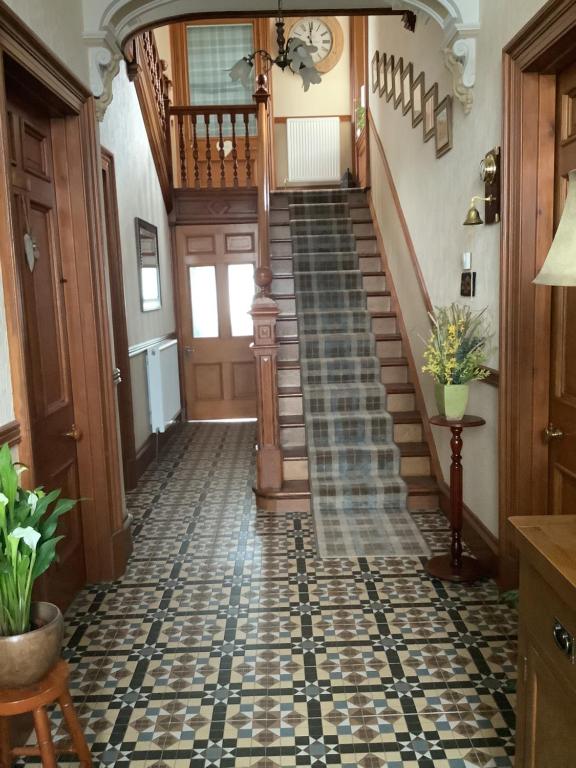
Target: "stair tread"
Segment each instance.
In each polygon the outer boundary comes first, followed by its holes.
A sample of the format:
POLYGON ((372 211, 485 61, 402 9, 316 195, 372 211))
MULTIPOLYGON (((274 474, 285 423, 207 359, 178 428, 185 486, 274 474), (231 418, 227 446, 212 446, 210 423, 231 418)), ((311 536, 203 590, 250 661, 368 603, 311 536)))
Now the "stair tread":
MULTIPOLYGON (((399 442, 397 446, 402 457, 429 457, 430 451, 427 442, 399 442)), ((284 457, 288 459, 302 459, 307 458, 308 454, 306 445, 298 445, 282 448, 284 457)), ((350 446, 342 445, 339 448, 345 449, 351 447, 361 448, 363 445, 350 446)))
MULTIPOLYGON (((369 332, 339 333, 336 331, 331 332, 316 334, 288 334, 277 338, 278 344, 290 344, 297 343, 301 340, 307 340, 319 337, 325 337, 329 336, 350 338, 356 336, 366 336, 371 333, 369 332)), ((376 341, 402 341, 401 334, 373 334, 376 341)), ((383 358, 383 362, 386 360, 403 360, 406 358, 383 358)))
MULTIPOLYGON (((407 411, 403 412, 392 412, 390 414, 395 424, 417 424, 422 423, 422 415, 417 411, 407 411)), ((279 417, 279 424, 283 427, 304 427, 305 425, 304 414, 298 414, 296 415, 284 415, 279 417)))
MULTIPOLYGON (((374 319, 391 318, 397 318, 397 313, 393 311, 384 312, 382 311, 368 311, 369 316, 374 319)), ((283 314, 278 316, 278 321, 294 321, 298 319, 298 316, 295 314, 283 314)), ((349 312, 351 313, 361 311, 367 311, 365 310, 337 310, 340 315, 344 312, 349 312)), ((329 313, 332 310, 328 310, 329 313)))
MULTIPOLYGON (((403 479, 406 484, 409 495, 422 495, 430 493, 438 492, 439 488, 436 479, 432 476, 410 476, 403 479)), ((290 480, 284 481, 282 490, 274 493, 279 493, 284 492, 287 496, 292 495, 310 495, 309 480, 290 480)))
MULTIPOLYGON (((365 293, 368 298, 383 297, 390 297, 392 292, 385 290, 380 291, 365 291, 365 293)), ((271 294, 271 298, 275 300, 279 299, 284 300, 288 299, 293 300, 296 298, 294 292, 289 294, 271 294)), ((333 310, 337 310, 336 306, 333 310)), ((343 293, 347 293, 345 290, 343 293)), ((363 308, 357 308, 360 310, 363 308)), ((363 290, 361 289, 355 289, 358 290, 363 290)))
MULTIPOLYGON (((385 385, 388 392, 394 394, 407 392, 410 393, 414 392, 414 388, 412 384, 388 382, 385 385), (408 389, 399 390, 398 387, 408 387, 408 389)), ((380 367, 403 367, 408 365, 408 358, 400 357, 395 358, 387 357, 380 360, 380 367)), ((290 360, 288 361, 278 361, 277 366, 278 370, 299 370, 301 367, 299 360, 290 360)), ((331 358, 334 359, 342 359, 340 358, 331 358)))

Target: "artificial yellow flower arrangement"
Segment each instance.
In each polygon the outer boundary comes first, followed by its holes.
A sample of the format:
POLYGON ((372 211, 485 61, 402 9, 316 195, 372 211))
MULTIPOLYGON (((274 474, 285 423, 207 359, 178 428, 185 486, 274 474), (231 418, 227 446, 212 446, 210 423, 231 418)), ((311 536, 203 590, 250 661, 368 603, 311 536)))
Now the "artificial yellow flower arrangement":
POLYGON ((491 335, 485 309, 476 313, 468 307, 454 303, 447 307, 436 308, 435 313, 430 314, 432 328, 423 357, 425 361, 422 371, 430 374, 434 380, 437 403, 441 413, 447 418, 456 420, 463 417, 467 403, 469 382, 486 378, 489 372, 485 367, 488 351, 488 346, 491 335))

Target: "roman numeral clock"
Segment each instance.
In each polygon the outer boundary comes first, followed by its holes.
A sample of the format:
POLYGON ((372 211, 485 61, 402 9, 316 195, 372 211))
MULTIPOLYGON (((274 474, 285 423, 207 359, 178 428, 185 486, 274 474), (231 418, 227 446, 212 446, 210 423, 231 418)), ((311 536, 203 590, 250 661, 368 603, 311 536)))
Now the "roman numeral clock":
POLYGON ((295 19, 287 23, 287 38, 293 37, 301 40, 307 44, 315 46, 318 50, 311 55, 316 69, 321 73, 325 73, 331 70, 340 60, 343 50, 343 43, 344 39, 342 27, 335 17, 309 16, 295 19))

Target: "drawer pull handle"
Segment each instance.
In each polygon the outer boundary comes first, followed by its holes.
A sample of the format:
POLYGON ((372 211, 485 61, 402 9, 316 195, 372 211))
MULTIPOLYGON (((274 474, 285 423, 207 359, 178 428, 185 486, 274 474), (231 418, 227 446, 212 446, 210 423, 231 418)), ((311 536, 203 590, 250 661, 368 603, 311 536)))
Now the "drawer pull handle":
POLYGON ((574 647, 574 638, 556 618, 555 621, 553 633, 555 642, 559 649, 574 663, 573 651, 574 647))

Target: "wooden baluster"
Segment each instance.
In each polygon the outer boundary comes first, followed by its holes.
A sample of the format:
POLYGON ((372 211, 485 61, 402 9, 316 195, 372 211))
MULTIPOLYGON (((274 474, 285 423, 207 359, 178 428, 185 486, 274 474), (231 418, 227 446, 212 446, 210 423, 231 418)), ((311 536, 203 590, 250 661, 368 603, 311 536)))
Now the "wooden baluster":
POLYGON ((251 149, 250 145, 249 122, 250 115, 245 111, 243 115, 245 127, 245 153, 246 175, 246 187, 252 186, 251 182, 252 178, 252 172, 251 149))
POLYGON ((210 114, 205 114, 204 117, 205 123, 206 145, 207 176, 206 180, 208 189, 212 187, 212 157, 210 135, 210 114))
POLYGON ((192 151, 194 166, 194 185, 197 190, 201 187, 200 181, 199 154, 197 131, 197 117, 196 113, 191 115, 193 137, 192 144, 192 151))
POLYGON ((180 186, 184 188, 187 187, 187 172, 186 149, 184 130, 183 115, 179 113, 178 118, 179 150, 180 164, 180 186))
POLYGON ((226 170, 224 146, 223 135, 223 114, 219 112, 217 116, 219 137, 218 144, 218 150, 220 165, 220 185, 222 188, 226 187, 226 170))
POLYGON ((232 133, 232 150, 233 172, 233 186, 238 188, 238 156, 236 134, 236 113, 232 112, 230 116, 231 117, 232 133))

